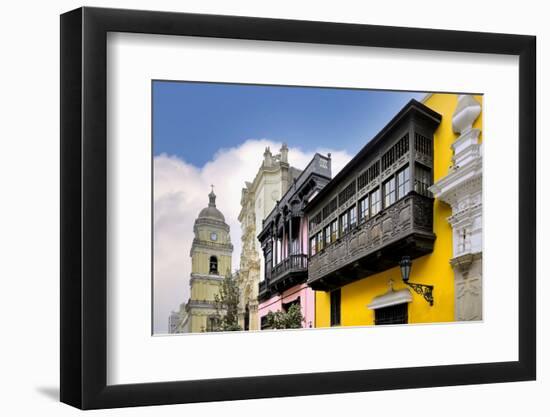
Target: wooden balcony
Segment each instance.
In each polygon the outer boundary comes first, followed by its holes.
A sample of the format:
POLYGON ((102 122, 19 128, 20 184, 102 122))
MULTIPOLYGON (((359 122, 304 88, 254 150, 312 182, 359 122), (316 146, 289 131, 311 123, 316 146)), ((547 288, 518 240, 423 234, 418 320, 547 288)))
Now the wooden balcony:
POLYGON ((261 301, 267 299, 272 295, 281 292, 293 286, 306 281, 308 276, 307 272, 308 264, 308 257, 304 254, 294 254, 284 259, 271 270, 271 275, 268 280, 267 278, 259 283, 259 297, 261 301))
POLYGON ((398 265, 399 260, 405 255, 416 258, 432 252, 435 239, 433 231, 433 199, 410 191, 410 193, 373 217, 365 221, 309 259, 308 272, 308 285, 315 290, 328 291, 388 269, 398 265))

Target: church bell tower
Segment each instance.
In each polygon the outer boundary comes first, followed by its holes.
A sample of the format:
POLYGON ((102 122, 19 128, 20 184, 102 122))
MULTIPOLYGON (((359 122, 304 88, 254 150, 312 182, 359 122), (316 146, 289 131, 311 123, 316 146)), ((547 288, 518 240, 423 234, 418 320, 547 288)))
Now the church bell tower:
POLYGON ((185 325, 187 332, 206 332, 212 324, 209 321, 216 312, 214 301, 223 280, 231 271, 233 246, 230 239, 230 230, 221 211, 216 206, 216 196, 213 189, 208 196, 209 200, 208 206, 201 210, 194 224, 194 238, 190 252, 192 263, 190 282, 190 298, 187 304, 187 321, 185 325))

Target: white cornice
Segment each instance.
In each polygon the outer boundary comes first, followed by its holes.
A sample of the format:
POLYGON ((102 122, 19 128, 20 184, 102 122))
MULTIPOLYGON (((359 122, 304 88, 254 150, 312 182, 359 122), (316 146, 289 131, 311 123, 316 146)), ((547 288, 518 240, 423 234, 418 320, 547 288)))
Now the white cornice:
POLYGON ((459 95, 457 106, 453 114, 452 121, 453 132, 462 134, 467 130, 472 128, 473 123, 475 122, 481 113, 481 106, 477 100, 471 95, 459 95))
POLYGON ((456 202, 457 197, 466 193, 472 194, 481 191, 482 183, 482 163, 481 156, 472 160, 457 169, 451 169, 450 173, 432 185, 429 189, 434 195, 438 199, 452 205, 456 202))
POLYGON ((213 281, 220 282, 224 280, 224 277, 220 275, 201 274, 197 273, 191 273, 191 280, 200 280, 213 281))
POLYGON ((412 302, 412 296, 408 288, 404 288, 396 291, 392 289, 382 295, 375 297, 371 303, 366 306, 370 309, 373 310, 399 304, 408 303, 412 302))

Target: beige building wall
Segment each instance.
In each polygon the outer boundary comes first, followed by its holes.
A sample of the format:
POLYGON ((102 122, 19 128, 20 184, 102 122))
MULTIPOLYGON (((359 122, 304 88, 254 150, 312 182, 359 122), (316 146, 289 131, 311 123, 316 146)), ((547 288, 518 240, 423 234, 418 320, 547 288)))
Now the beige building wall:
POLYGON ((264 279, 264 258, 257 236, 261 231, 263 227, 262 223, 288 189, 294 178, 301 172, 288 164, 288 147, 284 143, 279 154, 273 155, 268 146, 263 155, 263 160, 253 181, 245 183, 246 187, 242 189, 241 204, 241 211, 239 215, 241 226, 242 251, 240 257, 240 266, 238 282, 241 298, 239 309, 239 323, 244 329, 247 313, 248 315, 249 330, 259 330, 260 326, 258 315, 258 286, 260 281, 264 279))

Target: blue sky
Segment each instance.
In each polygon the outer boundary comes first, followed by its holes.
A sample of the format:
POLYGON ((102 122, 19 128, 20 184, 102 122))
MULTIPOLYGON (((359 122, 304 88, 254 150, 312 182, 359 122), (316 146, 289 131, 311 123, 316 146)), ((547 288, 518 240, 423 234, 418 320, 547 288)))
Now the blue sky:
POLYGON ((422 99, 424 93, 399 92, 326 88, 288 87, 233 84, 153 81, 153 121, 154 155, 162 154, 175 155, 194 166, 201 167, 220 149, 237 146, 246 140, 266 138, 275 141, 282 141, 293 147, 298 147, 307 152, 319 148, 343 149, 354 154, 384 126, 410 98, 422 99))

